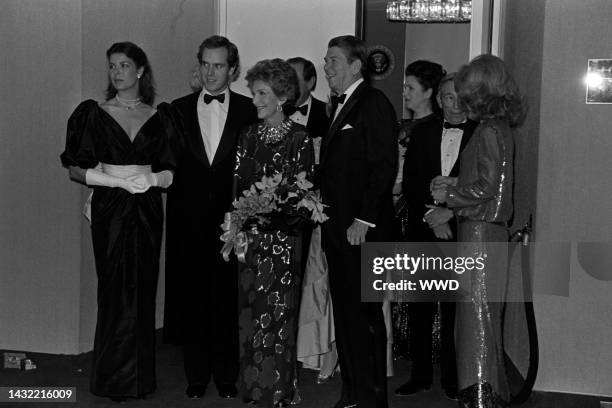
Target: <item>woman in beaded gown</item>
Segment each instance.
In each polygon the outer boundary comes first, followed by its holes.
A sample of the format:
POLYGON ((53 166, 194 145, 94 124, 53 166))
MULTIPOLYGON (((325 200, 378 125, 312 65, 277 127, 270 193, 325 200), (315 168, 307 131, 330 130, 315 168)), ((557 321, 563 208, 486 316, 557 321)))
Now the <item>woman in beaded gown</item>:
POLYGON ((513 213, 513 174, 514 142, 511 128, 520 125, 524 117, 524 101, 515 83, 502 60, 492 55, 481 55, 462 68, 456 76, 455 83, 460 103, 474 120, 481 121, 461 155, 461 164, 458 179, 438 176, 431 183, 433 199, 453 208, 458 218, 458 256, 486 259, 483 270, 474 270, 461 276, 461 285, 470 290, 465 301, 457 302, 456 319, 456 344, 459 396, 462 406, 483 408, 508 406, 511 398, 504 353, 504 302, 507 296, 508 280, 508 232, 507 225, 513 213))
MULTIPOLYGON (((299 402, 296 371, 296 341, 300 290, 301 240, 300 223, 288 216, 279 215, 272 218, 270 225, 261 228, 249 245, 248 262, 239 264, 239 319, 241 363, 239 381, 239 389, 244 401, 267 407, 277 407, 299 402)), ((314 159, 312 142, 305 128, 287 118, 281 109, 285 103, 292 104, 297 98, 298 84, 295 72, 289 64, 279 59, 260 61, 248 71, 246 77, 260 121, 244 130, 239 139, 235 175, 235 190, 237 196, 264 176, 271 176, 280 172, 286 178, 304 171, 311 178, 314 159)))
POLYGON ((71 180, 94 187, 91 205, 91 228, 98 285, 97 316, 90 387, 92 394, 122 401, 128 397, 141 397, 155 390, 155 304, 163 224, 163 207, 160 187, 169 187, 176 164, 171 142, 177 133, 170 105, 161 103, 156 110, 151 107, 154 95, 152 72, 145 53, 135 44, 126 42, 113 44, 107 52, 109 79, 105 102, 83 101, 69 118, 65 150, 61 155, 61 163, 68 168, 71 180))

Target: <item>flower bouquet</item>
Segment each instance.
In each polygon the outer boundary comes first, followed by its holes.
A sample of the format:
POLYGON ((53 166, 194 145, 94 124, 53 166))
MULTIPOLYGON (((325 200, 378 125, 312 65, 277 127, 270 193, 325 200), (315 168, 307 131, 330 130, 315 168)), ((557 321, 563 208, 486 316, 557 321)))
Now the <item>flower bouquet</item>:
POLYGON ((260 181, 256 182, 248 189, 242 192, 242 196, 233 202, 234 210, 226 214, 222 227, 224 232, 220 238, 225 244, 221 251, 225 260, 229 260, 229 255, 233 249, 239 259, 244 262, 249 239, 245 229, 256 232, 258 227, 269 228, 272 220, 289 219, 308 219, 321 224, 329 218, 324 212, 324 206, 318 192, 312 190, 313 184, 306 179, 306 172, 301 172, 294 176, 284 177, 282 173, 277 173, 270 177, 264 175, 260 181))

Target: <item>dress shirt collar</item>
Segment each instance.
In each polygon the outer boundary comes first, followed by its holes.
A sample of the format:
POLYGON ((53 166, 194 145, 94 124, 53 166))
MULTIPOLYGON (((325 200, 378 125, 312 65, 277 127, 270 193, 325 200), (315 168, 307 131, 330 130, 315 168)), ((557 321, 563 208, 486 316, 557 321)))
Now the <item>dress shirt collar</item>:
POLYGON ((347 88, 343 94, 347 95, 346 96, 346 100, 345 98, 344 103, 339 104, 338 106, 340 107, 344 105, 348 100, 354 92, 356 89, 364 80, 363 78, 360 78, 352 84, 347 88))
POLYGON ((299 108, 303 106, 308 106, 307 116, 311 109, 312 98, 312 94, 311 96, 310 94, 306 101, 299 106, 297 107, 299 108))

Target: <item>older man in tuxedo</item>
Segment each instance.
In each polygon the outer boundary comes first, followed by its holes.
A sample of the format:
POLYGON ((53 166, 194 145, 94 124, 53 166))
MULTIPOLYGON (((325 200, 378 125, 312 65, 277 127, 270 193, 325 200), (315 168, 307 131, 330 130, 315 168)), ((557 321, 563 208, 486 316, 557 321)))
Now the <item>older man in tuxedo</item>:
POLYGON ((393 215, 392 188, 397 170, 397 143, 396 118, 393 106, 382 92, 368 85, 364 80, 367 73, 365 42, 353 36, 341 36, 329 40, 324 69, 330 88, 334 94, 330 128, 322 143, 319 180, 323 199, 330 219, 323 224, 323 245, 329 265, 330 288, 333 303, 337 345, 342 375, 342 394, 335 408, 356 407, 387 408, 386 371, 386 332, 380 303, 362 303, 360 297, 360 244, 367 241, 390 241, 393 236, 393 215))
MULTIPOLYGON (((407 235, 410 242, 451 242, 455 240, 457 228, 452 211, 444 206, 436 206, 430 194, 430 183, 433 178, 440 175, 457 177, 459 170, 459 155, 472 135, 477 123, 466 118, 466 114, 459 106, 454 86, 454 74, 448 74, 439 82, 437 100, 443 111, 443 118, 427 121, 414 127, 407 151, 403 172, 402 193, 408 204, 408 222, 407 235)), ((432 357, 432 326, 437 307, 437 302, 418 302, 411 305, 411 342, 410 346, 413 362, 410 380, 395 390, 396 395, 407 396, 430 388, 433 376, 432 357)), ((440 331, 441 335, 440 366, 442 387, 447 397, 454 400, 457 396, 457 379, 455 358, 454 333, 455 304, 451 302, 441 302, 440 331)))
POLYGON ((221 398, 235 398, 239 364, 237 293, 237 268, 234 262, 224 262, 220 254, 221 244, 219 238, 225 213, 231 205, 234 167, 238 134, 242 128, 256 120, 256 112, 251 99, 231 91, 229 85, 239 66, 238 48, 225 37, 211 36, 200 45, 198 55, 203 90, 177 99, 172 104, 179 112, 184 132, 181 142, 182 148, 173 184, 168 192, 167 213, 165 335, 166 341, 184 344, 184 364, 188 385, 185 393, 191 398, 202 397, 212 376, 221 398))

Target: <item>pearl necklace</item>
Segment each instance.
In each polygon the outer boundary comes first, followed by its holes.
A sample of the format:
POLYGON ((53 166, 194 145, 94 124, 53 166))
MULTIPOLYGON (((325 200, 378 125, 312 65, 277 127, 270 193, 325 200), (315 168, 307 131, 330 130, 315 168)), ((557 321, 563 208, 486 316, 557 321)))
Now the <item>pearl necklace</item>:
POLYGON ((115 98, 117 102, 128 110, 134 109, 136 107, 142 103, 141 99, 140 98, 134 99, 125 99, 121 98, 117 95, 115 95, 115 98))
POLYGON ((275 144, 284 139, 287 134, 291 128, 291 119, 284 119, 279 125, 275 126, 271 126, 265 123, 265 122, 259 125, 258 133, 262 135, 264 143, 267 145, 275 144))

